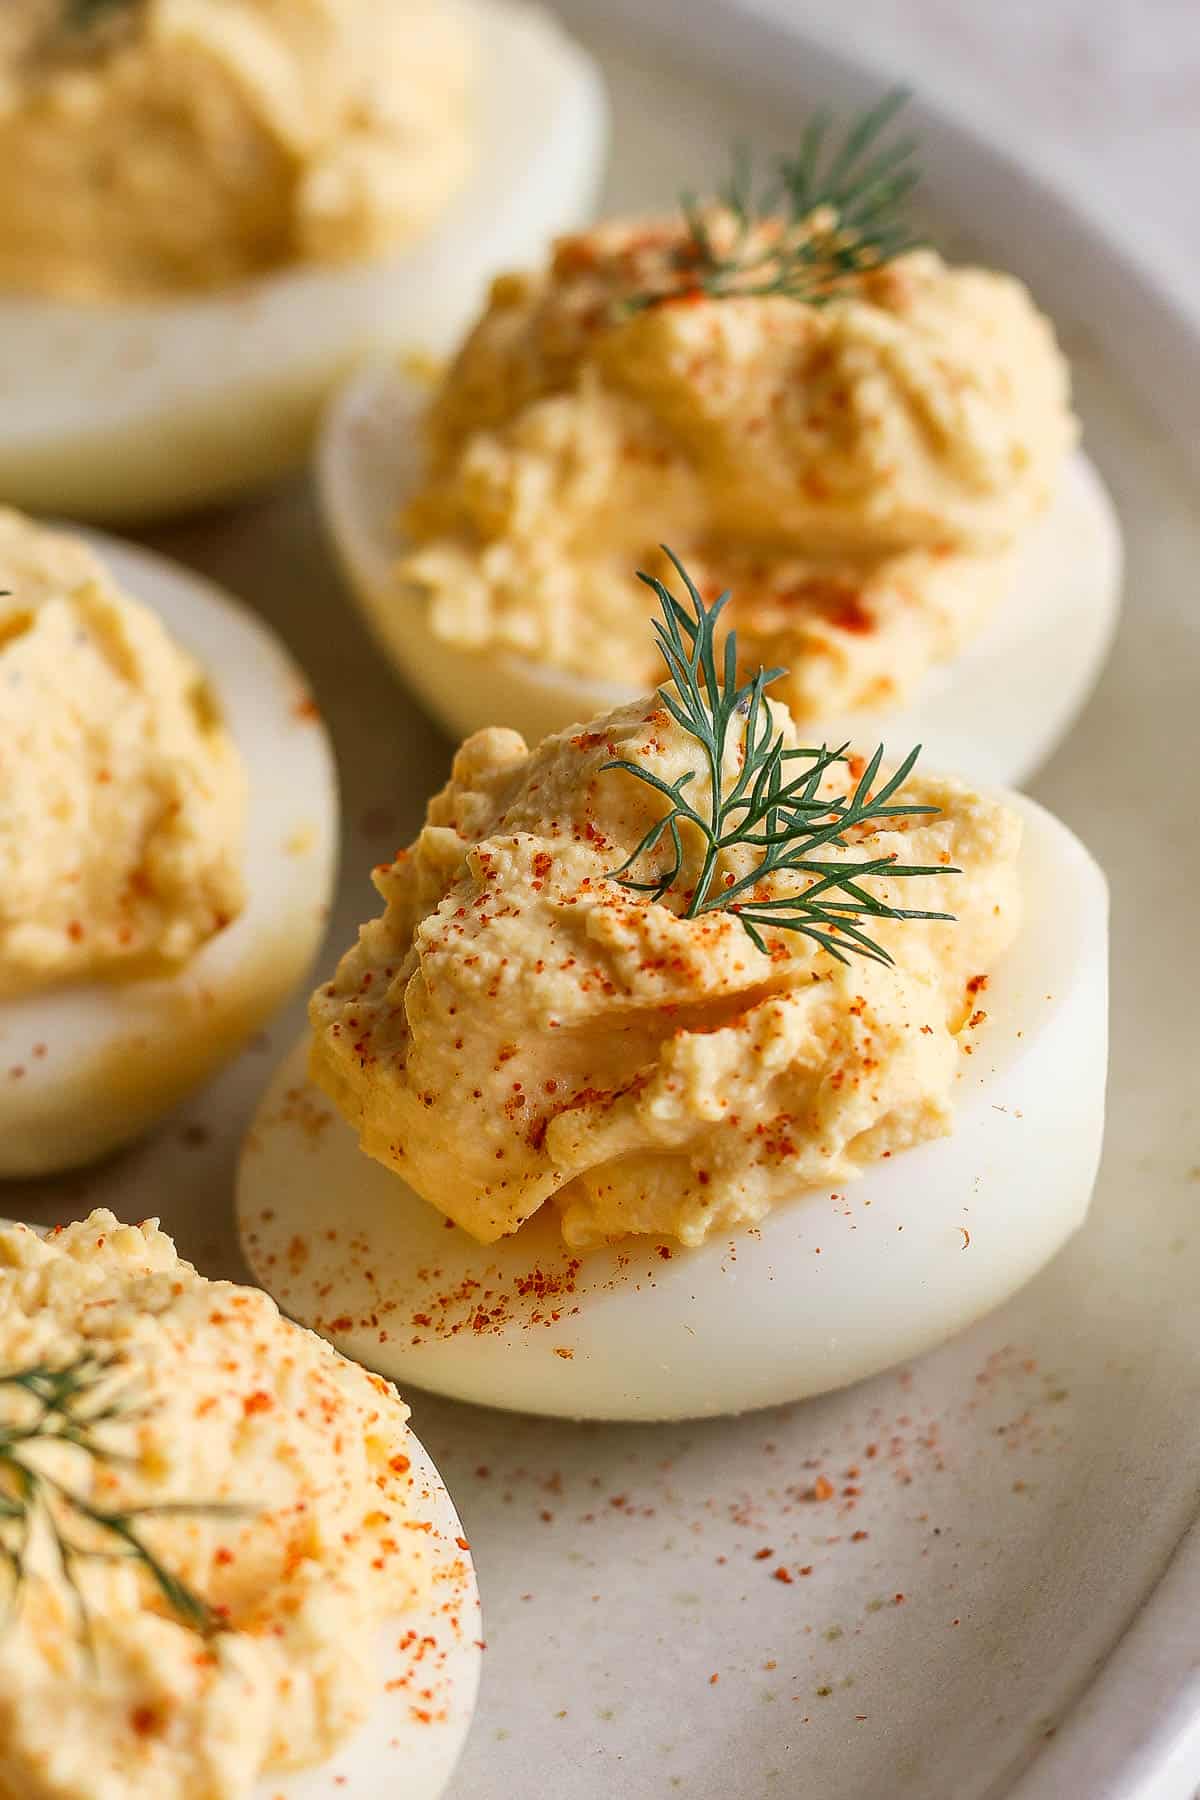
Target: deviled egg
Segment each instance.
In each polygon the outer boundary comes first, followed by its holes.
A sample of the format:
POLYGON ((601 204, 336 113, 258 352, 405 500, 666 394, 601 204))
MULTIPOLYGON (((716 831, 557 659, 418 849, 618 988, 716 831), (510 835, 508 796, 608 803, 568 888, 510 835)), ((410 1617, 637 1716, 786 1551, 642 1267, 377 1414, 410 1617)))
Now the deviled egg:
POLYGON ((676 217, 609 221, 557 243, 547 267, 494 281, 488 305, 432 396, 395 365, 363 371, 334 403, 319 452, 324 508, 350 583, 388 655, 452 734, 499 722, 532 740, 637 695, 653 677, 646 598, 628 571, 663 566, 654 547, 661 533, 680 548, 706 594, 728 587, 746 667, 786 665, 780 692, 798 722, 853 739, 885 722, 890 737, 922 740, 932 758, 987 781, 1017 780, 1050 751, 1089 691, 1115 623, 1120 537, 1101 480, 1077 451, 1067 368, 1048 323, 1017 279, 984 269, 953 267, 907 238, 900 209, 909 184, 906 144, 879 144, 890 114, 884 106, 860 126, 857 157, 828 168, 805 156, 781 164, 782 199, 754 206, 747 187, 676 217))
POLYGON ((456 1759, 473 1709, 479 1666, 478 1596, 469 1552, 448 1494, 407 1424, 409 1411, 394 1390, 283 1317, 262 1291, 202 1278, 151 1221, 134 1227, 101 1210, 44 1238, 22 1225, 0 1229, 0 1575, 5 1613, 0 1638, 0 1788, 25 1800, 179 1800, 202 1793, 214 1800, 382 1799, 384 1793, 438 1800, 456 1759))
POLYGON ((607 128, 604 92, 592 64, 546 14, 499 0, 143 0, 27 0, 0 13, 0 376, 6 399, 0 427, 0 492, 13 503, 91 518, 145 517, 230 495, 300 462, 328 387, 370 349, 429 356, 447 353, 476 309, 489 276, 588 215, 603 160, 607 128))
POLYGON ((272 636, 203 579, 130 546, 45 528, 10 510, 0 512, 0 993, 0 1176, 35 1176, 88 1162, 138 1135, 239 1050, 305 977, 325 927, 337 849, 337 786, 328 740, 302 675, 272 636))
POLYGON ((374 873, 385 904, 310 1003, 312 1036, 276 1077, 243 1153, 238 1200, 243 1247, 257 1276, 288 1311, 385 1373, 476 1402, 571 1416, 633 1419, 703 1415, 781 1402, 845 1384, 932 1345, 1003 1300, 1037 1270, 1084 1218, 1094 1180, 1105 1108, 1107 907, 1104 879, 1071 833, 1026 798, 988 793, 847 748, 813 746, 759 677, 740 683, 735 640, 691 585, 683 602, 656 582, 670 680, 654 694, 528 747, 512 730, 489 728, 466 741, 416 843, 374 873))

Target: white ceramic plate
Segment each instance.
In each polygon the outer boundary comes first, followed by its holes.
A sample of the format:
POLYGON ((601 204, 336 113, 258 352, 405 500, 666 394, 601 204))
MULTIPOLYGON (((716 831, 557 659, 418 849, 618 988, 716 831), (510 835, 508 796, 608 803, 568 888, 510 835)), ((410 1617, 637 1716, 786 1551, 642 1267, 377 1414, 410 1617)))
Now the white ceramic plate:
MULTIPOLYGON (((852 715, 821 721, 825 741, 923 747, 925 763, 1000 786, 1020 782, 1039 767, 1076 719, 1108 651, 1117 620, 1121 570, 1121 537, 1105 486, 1087 457, 1078 453, 1068 465, 1056 503, 1033 526, 1017 559, 1011 588, 978 638, 951 662, 931 670, 910 706, 883 714, 852 715)), ((398 368, 378 363, 352 377, 331 404, 317 448, 317 477, 323 511, 349 585, 378 641, 418 698, 454 736, 463 737, 491 722, 521 729, 530 742, 634 698, 637 689, 562 675, 537 661, 503 653, 462 653, 431 635, 422 599, 396 582, 393 568, 402 546, 397 527, 397 509, 420 479, 422 388, 398 368)))
MULTIPOLYGON (((681 1427, 570 1427, 417 1396, 417 1423, 462 1512, 484 1588, 489 1649, 480 1709, 451 1792, 459 1800, 505 1800, 529 1792, 571 1800, 730 1800, 1184 1800, 1200 1779, 1196 1654, 1200 1547, 1183 1542, 1197 1512, 1200 1367, 1195 998, 1200 982, 1194 899, 1200 885, 1194 770, 1200 766, 1200 506, 1184 450, 1200 444, 1200 320, 1117 241, 1138 222, 1112 216, 1105 190, 1074 198, 1027 163, 1015 134, 997 149, 954 98, 917 110, 931 199, 954 244, 1026 273, 1057 319, 1073 359, 1087 442, 1117 502, 1126 535, 1129 599, 1107 671, 1075 730, 1038 779, 1035 792, 1082 836, 1107 870, 1113 893, 1113 1047, 1106 1156, 1088 1224, 1042 1276, 998 1313, 915 1365, 827 1399, 766 1415, 681 1427)), ((450 748, 402 693, 347 609, 304 492, 227 517, 180 526, 156 540, 262 605, 309 669, 338 743, 349 841, 326 966, 376 906, 366 870, 414 833, 428 788, 446 775, 450 748)), ((624 47, 604 50, 618 118, 609 203, 668 203, 681 182, 718 172, 732 136, 784 145, 814 94, 858 104, 889 79, 764 12, 698 0, 606 0, 603 16, 624 47)), ((239 1139, 260 1092, 304 1023, 298 1002, 251 1053, 141 1151, 81 1181, 14 1188, 2 1210, 50 1220, 103 1200, 132 1215, 158 1210, 208 1273, 242 1273, 232 1230, 232 1173, 239 1139)), ((572 0, 574 22, 602 13, 572 0)))

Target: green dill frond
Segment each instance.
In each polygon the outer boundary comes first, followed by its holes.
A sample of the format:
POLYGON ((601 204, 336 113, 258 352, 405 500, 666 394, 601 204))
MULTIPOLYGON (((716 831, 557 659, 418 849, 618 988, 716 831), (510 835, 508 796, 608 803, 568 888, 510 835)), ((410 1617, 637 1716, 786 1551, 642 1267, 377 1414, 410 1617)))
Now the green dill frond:
POLYGON ((108 1448, 101 1430, 109 1422, 143 1417, 120 1380, 119 1363, 84 1352, 65 1365, 40 1364, 0 1373, 0 1387, 19 1391, 27 1397, 26 1418, 0 1425, 0 1565, 10 1571, 9 1614, 17 1607, 29 1575, 29 1548, 35 1524, 42 1524, 52 1542, 62 1578, 73 1595, 85 1643, 90 1642, 88 1613, 78 1576, 80 1565, 89 1561, 134 1560, 146 1571, 178 1620, 204 1637, 222 1629, 222 1622, 212 1608, 166 1568, 139 1535, 140 1520, 171 1514, 244 1514, 244 1508, 202 1503, 168 1503, 121 1509, 98 1506, 42 1466, 36 1450, 49 1444, 70 1445, 102 1467, 128 1466, 130 1460, 108 1448))
POLYGON ((63 22, 70 31, 86 32, 123 10, 130 9, 137 0, 63 0, 63 22))
POLYGON ((766 184, 757 191, 752 160, 745 146, 735 148, 731 173, 717 200, 733 222, 731 242, 720 242, 695 194, 684 194, 680 203, 689 236, 676 258, 676 282, 664 291, 636 295, 623 303, 626 311, 640 311, 686 292, 700 292, 713 298, 782 295, 819 307, 837 296, 852 279, 889 262, 919 244, 904 210, 921 177, 914 160, 917 144, 910 135, 887 140, 888 129, 910 96, 897 88, 859 116, 838 142, 832 113, 823 108, 808 121, 795 155, 778 157, 766 184))
POLYGON ((653 628, 671 680, 657 695, 678 726, 702 747, 710 779, 707 805, 691 804, 692 770, 670 783, 630 760, 617 759, 603 766, 635 777, 663 797, 664 810, 612 878, 657 902, 687 894, 682 916, 693 919, 715 911, 732 911, 758 949, 767 950, 764 932, 786 930, 807 936, 842 964, 854 953, 891 965, 891 955, 862 929, 864 919, 952 921, 953 914, 891 907, 861 884, 868 877, 902 878, 960 873, 954 868, 902 864, 891 856, 851 860, 819 853, 846 850, 852 830, 861 838, 886 820, 938 813, 935 806, 904 801, 900 793, 920 754, 915 747, 876 790, 885 751, 879 746, 849 795, 829 798, 819 792, 828 769, 845 760, 848 747, 790 748, 774 726, 764 693, 783 670, 760 670, 750 681, 739 683, 736 634, 729 631, 718 654, 716 626, 731 596, 726 591, 708 608, 679 558, 662 546, 687 591, 686 605, 662 582, 640 571, 639 578, 655 592, 662 611, 653 628), (759 852, 749 872, 713 891, 721 855, 740 847, 759 852), (778 875, 799 876, 806 884, 797 892, 764 900, 757 891, 765 880, 778 875), (693 881, 684 844, 683 824, 697 832, 704 849, 693 881), (742 746, 737 773, 731 780, 725 766, 731 742, 742 746), (655 875, 638 877, 636 868, 657 852, 662 864, 655 875))

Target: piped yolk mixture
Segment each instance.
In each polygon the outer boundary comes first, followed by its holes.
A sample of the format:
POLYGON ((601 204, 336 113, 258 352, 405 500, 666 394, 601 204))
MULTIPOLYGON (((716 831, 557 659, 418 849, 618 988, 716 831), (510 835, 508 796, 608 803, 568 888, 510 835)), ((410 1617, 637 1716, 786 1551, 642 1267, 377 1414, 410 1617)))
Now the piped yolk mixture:
MULTIPOLYGON (((135 1516, 135 1529, 165 1570, 211 1609, 222 1628, 207 1636, 186 1624, 138 1559, 76 1556, 71 1565, 78 1592, 64 1580, 47 1515, 36 1512, 20 1594, 0 1625, 0 1793, 45 1800, 249 1800, 260 1773, 321 1761, 370 1709, 376 1689, 375 1638, 379 1622, 410 1607, 429 1585, 424 1530, 411 1508, 405 1407, 389 1384, 347 1362, 321 1340, 283 1319, 264 1292, 201 1278, 152 1222, 134 1228, 100 1211, 42 1240, 23 1226, 0 1231, 0 1373, 70 1365, 86 1352, 108 1370, 87 1410, 111 1409, 112 1418, 92 1428, 105 1459, 63 1442, 25 1445, 22 1454, 97 1510, 135 1516)), ((123 1547, 53 1501, 53 1523, 85 1551, 123 1547)), ((34 1408, 20 1388, 0 1383, 0 1428, 29 1424, 34 1408)), ((12 1500, 11 1477, 0 1461, 0 1493, 12 1500)))
MULTIPOLYGON (((777 691, 798 719, 893 706, 977 631, 1013 579, 1014 546, 1053 495, 1076 430, 1069 404, 1068 372, 1049 325, 1018 280, 986 269, 949 267, 935 252, 919 249, 849 281, 822 306, 788 295, 712 297, 687 281, 688 234, 683 221, 614 221, 560 242, 546 271, 497 279, 487 308, 438 388, 427 417, 425 478, 403 510, 399 588, 420 593, 435 634, 465 651, 510 651, 589 677, 640 685, 654 679, 647 596, 629 571, 663 573, 660 540, 682 555, 708 596, 733 587, 726 625, 737 629, 748 673, 762 661, 792 670, 777 691), (648 293, 667 296, 651 306, 630 305, 648 293)), ((733 230, 719 209, 707 221, 716 242, 733 230)))
MULTIPOLYGON (((657 900, 613 878, 664 811, 660 794, 640 778, 604 766, 619 757, 671 784, 690 772, 689 801, 704 816, 710 784, 703 752, 655 696, 547 739, 532 753, 516 733, 490 728, 465 742, 415 844, 374 873, 384 906, 312 1001, 312 1073, 357 1131, 363 1148, 481 1242, 509 1234, 550 1201, 572 1246, 646 1232, 698 1245, 712 1232, 752 1223, 812 1184, 846 1181, 878 1158, 948 1131, 970 980, 988 969, 1020 928, 1019 819, 1002 805, 950 780, 912 776, 903 796, 938 809, 929 815, 887 820, 839 853, 851 862, 884 857, 961 874, 862 879, 881 899, 900 907, 953 913, 955 922, 871 920, 891 968, 854 956, 844 965, 805 935, 767 928, 759 950, 729 909, 685 918, 686 888, 657 900)), ((743 844, 721 851, 713 892, 753 869, 762 853, 743 844)), ((805 888, 809 877, 779 870, 757 884, 755 898, 774 901, 805 888)), ((830 773, 826 792, 848 792, 864 766, 856 757, 830 773)), ((785 709, 771 705, 789 748, 799 741, 785 709)), ((732 780, 743 748, 736 731, 725 749, 732 780)))
POLYGON ((178 967, 239 914, 244 902, 241 867, 246 775, 204 674, 150 611, 118 589, 87 544, 68 534, 44 529, 14 512, 0 510, 0 688, 0 997, 60 981, 178 967))
POLYGON ((439 0, 110 0, 98 7, 65 0, 9 0, 0 20, 0 289, 95 301, 149 299, 219 288, 292 265, 354 262, 384 256, 429 228, 465 177, 471 158, 472 46, 460 18, 439 0))

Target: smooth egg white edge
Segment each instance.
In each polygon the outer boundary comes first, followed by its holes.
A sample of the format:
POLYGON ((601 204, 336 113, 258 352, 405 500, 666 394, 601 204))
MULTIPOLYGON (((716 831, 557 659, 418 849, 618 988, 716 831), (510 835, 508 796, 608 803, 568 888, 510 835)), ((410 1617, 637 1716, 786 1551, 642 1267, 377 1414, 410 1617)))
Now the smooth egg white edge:
MULTIPOLYGON (((1086 457, 1078 453, 1068 463, 1059 495, 1021 547, 1011 595, 1000 602, 977 638, 951 662, 931 670, 912 705, 888 713, 844 715, 815 725, 827 742, 885 743, 898 754, 920 742, 927 762, 989 785, 1019 784, 1043 763, 1070 728, 1095 684, 1113 636, 1119 608, 1123 548, 1116 514, 1100 477, 1086 457)), ((397 512, 421 478, 421 421, 429 390, 389 363, 360 370, 334 398, 319 439, 317 469, 323 515, 348 584, 377 640, 416 696, 455 738, 488 725, 509 725, 530 742, 635 698, 640 689, 587 678, 509 653, 464 651, 433 636, 422 597, 396 580, 395 567, 403 548, 397 512)))
POLYGON ((336 381, 370 352, 448 354, 481 306, 492 274, 540 258, 547 240, 588 217, 598 191, 608 139, 608 103, 598 70, 552 18, 535 8, 500 0, 456 0, 476 39, 478 118, 474 161, 464 185, 430 233, 383 262, 293 269, 224 292, 156 303, 82 304, 0 294, 0 492, 9 504, 100 520, 143 519, 232 495, 295 467, 306 455, 323 401, 336 381))
POLYGON ((263 1775, 257 1786, 257 1800, 428 1800, 440 1800, 462 1752, 476 1703, 483 1656, 480 1600, 474 1567, 453 1501, 428 1453, 410 1431, 401 1448, 410 1458, 414 1517, 431 1522, 430 1532, 420 1534, 429 1549, 433 1586, 427 1603, 388 1621, 380 1630, 378 1642, 379 1692, 367 1721, 323 1763, 307 1769, 263 1775), (422 1688, 433 1691, 431 1700, 421 1699, 422 1688))
POLYGON ((1068 828, 1023 795, 1004 795, 1025 821, 1021 868, 1026 911, 1022 933, 991 971, 983 1025, 964 1035, 952 1134, 876 1163, 835 1194, 817 1188, 774 1210, 757 1228, 719 1235, 698 1250, 641 1238, 583 1253, 566 1251, 549 1204, 513 1237, 481 1247, 358 1147, 355 1132, 306 1078, 307 1043, 297 1046, 265 1096, 241 1157, 237 1204, 243 1250, 256 1277, 286 1312, 328 1337, 346 1354, 401 1383, 492 1406, 574 1418, 649 1420, 717 1415, 786 1402, 837 1388, 921 1353, 998 1305, 1031 1278, 1080 1225, 1087 1211, 1101 1148, 1107 1054, 1107 887, 1099 868, 1068 828))
POLYGON ((312 706, 305 677, 271 632, 209 581, 148 551, 92 532, 84 534, 121 587, 156 613, 173 638, 194 655, 206 674, 244 762, 249 790, 243 866, 248 899, 244 912, 175 972, 146 978, 72 981, 0 1003, 0 1177, 37 1176, 88 1163, 138 1136, 236 1054, 305 979, 324 933, 338 854, 338 797, 334 759, 327 734, 312 706))

